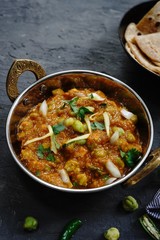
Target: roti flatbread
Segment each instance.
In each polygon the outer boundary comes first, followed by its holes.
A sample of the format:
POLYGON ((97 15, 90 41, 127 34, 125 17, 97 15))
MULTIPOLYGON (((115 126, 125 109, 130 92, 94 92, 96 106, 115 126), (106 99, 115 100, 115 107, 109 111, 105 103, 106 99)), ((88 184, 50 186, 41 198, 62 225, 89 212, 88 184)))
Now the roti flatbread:
POLYGON ((156 32, 160 32, 160 1, 158 1, 143 17, 138 23, 137 26, 138 29, 144 34, 152 33, 156 32))
POLYGON ((160 1, 158 1, 142 18, 137 24, 133 22, 130 23, 127 27, 124 35, 125 41, 126 39, 125 47, 127 51, 131 56, 133 58, 140 64, 147 69, 159 75, 160 75, 160 1))
POLYGON ((159 66, 155 66, 154 63, 151 62, 143 53, 137 46, 135 43, 131 42, 127 42, 126 46, 125 44, 126 49, 134 59, 138 62, 143 66, 149 70, 158 74, 160 74, 160 68, 159 66))
POLYGON ((124 35, 126 42, 131 41, 133 40, 135 36, 137 36, 141 35, 141 33, 137 28, 136 24, 132 22, 133 23, 130 23, 127 27, 124 35))
POLYGON ((148 34, 145 35, 137 36, 136 35, 134 39, 136 43, 142 52, 149 57, 152 61, 160 63, 160 32, 156 33, 148 34))

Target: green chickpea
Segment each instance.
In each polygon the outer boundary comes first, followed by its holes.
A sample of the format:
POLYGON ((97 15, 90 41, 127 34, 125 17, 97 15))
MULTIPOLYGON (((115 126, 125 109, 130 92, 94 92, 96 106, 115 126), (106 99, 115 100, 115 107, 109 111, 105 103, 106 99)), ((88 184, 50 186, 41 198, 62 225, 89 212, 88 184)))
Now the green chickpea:
POLYGON ((95 157, 101 157, 99 158, 106 157, 107 153, 107 151, 105 149, 101 148, 96 148, 98 149, 94 149, 92 153, 95 157))
POLYGON ((127 131, 126 134, 127 141, 131 143, 135 142, 136 139, 134 135, 129 131, 127 131))
POLYGON ((81 173, 77 175, 77 180, 79 185, 82 186, 87 186, 87 179, 88 181, 87 176, 85 173, 81 173))
POLYGON ((104 235, 105 239, 110 240, 118 240, 120 237, 120 233, 118 229, 114 227, 112 227, 108 229, 104 232, 104 235))
POLYGON ((129 212, 132 212, 136 210, 136 208, 137 210, 139 206, 137 201, 134 197, 130 196, 127 196, 123 199, 122 204, 122 205, 124 209, 125 210, 129 212))
POLYGON ((79 163, 75 160, 71 160, 73 159, 69 160, 68 160, 65 165, 65 170, 68 172, 73 172, 77 173, 80 172, 79 163))
POLYGON ((29 216, 25 218, 23 228, 28 231, 32 231, 37 229, 38 225, 38 223, 37 219, 31 216, 29 216))
POLYGON ((74 122, 74 118, 70 117, 66 119, 65 118, 64 125, 67 127, 72 126, 74 122))
POLYGON ((120 135, 124 134, 125 133, 123 129, 124 128, 117 127, 115 126, 112 128, 113 132, 118 131, 120 135))
POLYGON ((81 121, 77 120, 75 120, 73 124, 72 125, 72 126, 74 130, 74 131, 82 133, 84 133, 85 129, 85 128, 81 121))

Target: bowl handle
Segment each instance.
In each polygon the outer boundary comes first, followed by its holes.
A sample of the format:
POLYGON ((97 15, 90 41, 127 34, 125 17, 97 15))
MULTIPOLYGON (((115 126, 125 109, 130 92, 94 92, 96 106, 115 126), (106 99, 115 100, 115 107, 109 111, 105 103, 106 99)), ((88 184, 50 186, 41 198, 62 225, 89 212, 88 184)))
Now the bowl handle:
POLYGON ((6 90, 9 98, 13 103, 16 98, 17 98, 19 94, 17 84, 19 78, 22 73, 26 71, 30 71, 33 72, 37 80, 47 75, 44 69, 36 62, 32 60, 26 59, 18 59, 16 60, 15 60, 9 70, 6 81, 6 90))
POLYGON ((145 177, 160 165, 160 148, 156 148, 158 149, 153 150, 150 154, 148 158, 152 159, 141 169, 134 175, 128 179, 128 180, 123 183, 124 186, 130 186, 134 185, 139 182, 139 181, 145 177))

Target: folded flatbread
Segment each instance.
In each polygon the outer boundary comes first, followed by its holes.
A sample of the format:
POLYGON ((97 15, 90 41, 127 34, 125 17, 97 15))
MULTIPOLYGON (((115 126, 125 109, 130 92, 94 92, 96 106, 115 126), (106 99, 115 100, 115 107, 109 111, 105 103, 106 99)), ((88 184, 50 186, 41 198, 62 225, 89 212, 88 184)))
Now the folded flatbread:
POLYGON ((131 41, 133 40, 135 36, 138 36, 142 34, 137 28, 137 25, 135 23, 131 22, 127 27, 124 35, 126 42, 131 41))
POLYGON ((156 32, 160 32, 160 1, 158 1, 143 17, 139 22, 138 21, 137 27, 139 30, 140 31, 144 34, 152 33, 156 32))
POLYGON ((142 18, 137 24, 133 22, 131 22, 127 27, 124 35, 126 42, 125 47, 129 54, 138 62, 144 67, 149 70, 159 75, 160 75, 160 1, 158 1, 142 18))
POLYGON ((146 57, 143 53, 138 47, 136 44, 130 41, 126 43, 125 47, 126 49, 132 57, 144 67, 149 70, 156 73, 156 74, 160 75, 160 66, 155 66, 155 64, 146 57))
POLYGON ((154 62, 156 62, 160 63, 160 32, 155 33, 149 34, 137 36, 136 35, 134 39, 137 45, 144 54, 154 62))

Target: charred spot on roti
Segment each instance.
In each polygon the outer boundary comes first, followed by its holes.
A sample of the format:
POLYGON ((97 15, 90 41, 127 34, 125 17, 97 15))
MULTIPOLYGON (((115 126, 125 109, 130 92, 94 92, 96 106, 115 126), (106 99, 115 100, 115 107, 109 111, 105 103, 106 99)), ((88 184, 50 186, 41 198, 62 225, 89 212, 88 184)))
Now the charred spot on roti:
POLYGON ((134 24, 133 22, 129 24, 125 32, 125 37, 126 41, 130 41, 131 40, 137 35, 137 36, 142 35, 141 31, 138 30, 135 23, 134 24))
POLYGON ((156 22, 155 25, 156 27, 160 27, 160 22, 156 22))

